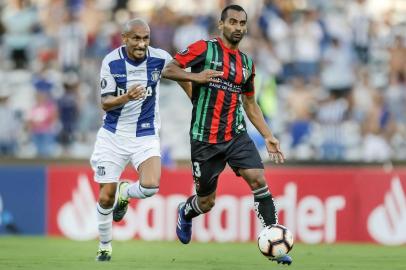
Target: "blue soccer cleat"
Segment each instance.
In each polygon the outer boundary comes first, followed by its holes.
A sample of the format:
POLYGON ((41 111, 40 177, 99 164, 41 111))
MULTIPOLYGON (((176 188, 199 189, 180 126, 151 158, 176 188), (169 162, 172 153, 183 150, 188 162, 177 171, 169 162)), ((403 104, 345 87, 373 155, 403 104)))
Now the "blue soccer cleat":
POLYGON ((278 264, 282 264, 291 265, 293 261, 291 257, 288 255, 284 255, 284 256, 274 259, 270 259, 273 261, 277 262, 278 264))
POLYGON ((187 244, 190 242, 192 234, 192 221, 188 221, 186 220, 184 215, 185 203, 180 203, 178 207, 178 217, 177 222, 176 233, 178 238, 183 244, 187 244))

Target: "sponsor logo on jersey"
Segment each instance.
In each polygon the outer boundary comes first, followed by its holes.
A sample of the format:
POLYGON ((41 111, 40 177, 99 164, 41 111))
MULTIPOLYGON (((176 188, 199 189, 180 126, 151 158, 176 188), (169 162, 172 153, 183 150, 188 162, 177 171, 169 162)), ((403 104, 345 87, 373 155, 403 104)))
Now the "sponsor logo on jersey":
POLYGON ((141 126, 141 128, 145 129, 150 128, 151 124, 150 126, 150 123, 142 123, 141 126))
POLYGON ((145 72, 145 70, 143 69, 133 69, 135 70, 130 70, 129 69, 128 74, 132 74, 145 72))
POLYGON ((234 84, 233 82, 219 78, 214 78, 212 83, 211 81, 209 84, 209 87, 220 89, 231 92, 236 93, 241 93, 242 89, 240 84, 234 84))
POLYGON ((117 86, 116 89, 117 96, 120 96, 125 94, 126 92, 127 94, 127 89, 125 87, 123 88, 117 86))

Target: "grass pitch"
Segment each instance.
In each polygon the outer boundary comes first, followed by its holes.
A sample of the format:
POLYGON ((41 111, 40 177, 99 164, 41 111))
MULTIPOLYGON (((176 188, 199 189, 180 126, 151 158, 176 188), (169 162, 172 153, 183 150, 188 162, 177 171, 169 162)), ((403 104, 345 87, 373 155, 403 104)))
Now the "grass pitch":
POLYGON ((259 253, 255 243, 199 243, 193 242, 188 245, 183 245, 177 242, 158 242, 132 241, 122 242, 114 241, 113 246, 113 256, 111 262, 94 262, 97 246, 97 241, 78 242, 57 238, 29 237, 4 237, 0 238, 0 269, 21 269, 56 270, 73 269, 77 270, 84 269, 106 269, 110 270, 119 269, 159 269, 194 270, 207 269, 214 270, 239 269, 243 270, 259 269, 342 270, 352 269, 369 270, 406 270, 406 247, 388 247, 373 245, 338 244, 330 245, 312 245, 296 244, 291 253, 294 260, 292 266, 283 266, 269 261, 259 253))

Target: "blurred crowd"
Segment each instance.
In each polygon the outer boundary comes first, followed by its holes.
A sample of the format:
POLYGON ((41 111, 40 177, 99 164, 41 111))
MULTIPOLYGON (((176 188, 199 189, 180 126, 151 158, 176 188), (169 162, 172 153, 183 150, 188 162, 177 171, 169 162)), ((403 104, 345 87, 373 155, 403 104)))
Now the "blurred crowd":
MULTIPOLYGON (((256 86, 257 98, 267 120, 278 138, 287 157, 293 160, 371 161, 406 160, 406 0, 381 0, 258 0, 252 1, 198 0, 9 0, 0 2, 1 19, 0 24, 0 156, 61 158, 88 158, 92 151, 95 135, 102 122, 103 113, 100 108, 99 79, 100 62, 107 53, 121 44, 121 25, 131 17, 143 17, 149 22, 151 29, 151 46, 165 49, 172 54, 198 39, 207 39, 218 35, 217 26, 221 9, 230 2, 240 4, 247 10, 249 23, 248 34, 241 44, 241 49, 253 58, 256 65, 256 86)), ((161 104, 164 159, 189 159, 188 130, 191 110, 185 96, 167 94, 171 91, 182 94, 174 83, 163 80, 160 92, 166 96, 161 104), (179 130, 184 131, 179 141, 179 130)), ((248 130, 261 152, 265 152, 264 142, 251 125, 248 130)))

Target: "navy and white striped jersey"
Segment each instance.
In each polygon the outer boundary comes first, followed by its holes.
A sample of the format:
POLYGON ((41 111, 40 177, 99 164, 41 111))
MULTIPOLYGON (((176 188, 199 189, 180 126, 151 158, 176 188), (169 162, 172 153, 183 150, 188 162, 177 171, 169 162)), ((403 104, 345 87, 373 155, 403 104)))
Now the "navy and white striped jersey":
POLYGON ((151 135, 158 135, 158 131, 160 127, 159 106, 159 86, 162 70, 169 63, 172 58, 165 50, 148 47, 146 59, 138 62, 130 59, 127 54, 124 45, 112 51, 103 59, 100 76, 101 80, 100 86, 102 96, 110 95, 117 96, 125 94, 130 87, 135 84, 140 84, 146 87, 147 91, 146 97, 142 99, 131 101, 120 107, 110 110, 105 114, 103 128, 120 135, 130 137, 139 137, 151 135))

